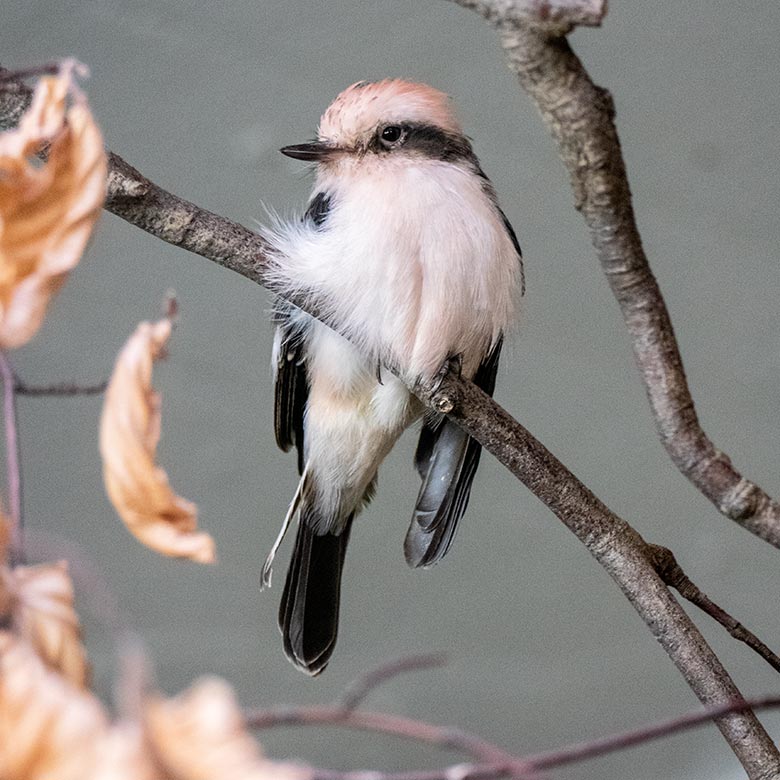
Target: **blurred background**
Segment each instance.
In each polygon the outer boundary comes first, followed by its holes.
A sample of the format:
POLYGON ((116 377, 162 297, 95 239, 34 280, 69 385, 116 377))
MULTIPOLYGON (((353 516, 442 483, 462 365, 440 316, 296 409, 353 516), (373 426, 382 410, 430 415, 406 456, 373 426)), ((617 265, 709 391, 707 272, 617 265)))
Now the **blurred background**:
MULTIPOLYGON (((416 434, 407 434, 381 471, 379 495, 354 530, 345 576, 339 646, 325 675, 312 681, 295 671, 283 655, 275 620, 288 547, 278 559, 275 588, 260 594, 260 568, 298 481, 293 455, 277 452, 273 438, 267 291, 211 263, 164 244, 106 213, 88 253, 60 295, 38 337, 14 357, 18 371, 27 382, 94 381, 108 377, 117 351, 140 319, 157 316, 165 291, 175 289, 182 312, 168 361, 157 367, 155 381, 163 396, 162 461, 176 490, 199 505, 202 526, 216 538, 220 563, 211 568, 164 559, 142 547, 120 525, 104 495, 96 444, 100 399, 20 399, 26 514, 30 529, 77 542, 103 573, 104 585, 90 584, 76 566, 79 600, 99 691, 110 697, 118 650, 99 607, 111 596, 148 645, 159 686, 173 694, 206 672, 226 676, 246 705, 326 703, 354 676, 393 656, 446 649, 449 665, 392 682, 373 694, 368 706, 470 729, 520 754, 600 735, 697 708, 697 701, 623 596, 575 538, 490 456, 484 456, 467 515, 446 561, 431 571, 411 571, 403 561, 402 541, 419 484, 411 464, 416 434)), ((609 505, 650 540, 671 547, 691 578, 776 650, 780 644, 780 553, 725 519, 678 473, 659 444, 620 314, 601 273, 552 141, 504 63, 495 34, 479 17, 448 2, 273 1, 32 0, 4 3, 0 63, 16 69, 74 55, 93 72, 85 87, 108 146, 160 185, 196 203, 250 226, 265 218, 265 206, 289 216, 302 210, 311 185, 303 165, 277 154, 278 147, 311 138, 321 113, 337 93, 356 80, 398 76, 427 82, 450 93, 524 250, 528 290, 521 324, 505 349, 496 397, 609 505)), ((777 379, 780 375, 777 134, 780 4, 766 1, 743 6, 720 0, 696 9, 670 0, 613 2, 602 30, 579 30, 571 40, 596 82, 612 90, 643 239, 673 319, 704 429, 745 474, 774 495, 780 494, 777 379)), ((744 774, 714 727, 709 727, 553 774, 557 778, 739 778, 744 774)), ((329 767, 403 769, 438 766, 457 757, 365 734, 300 729, 263 735, 268 752, 329 767)), ((780 691, 778 675, 706 618, 693 616, 746 695, 780 691)), ((780 733, 780 715, 761 715, 773 735, 780 733)))

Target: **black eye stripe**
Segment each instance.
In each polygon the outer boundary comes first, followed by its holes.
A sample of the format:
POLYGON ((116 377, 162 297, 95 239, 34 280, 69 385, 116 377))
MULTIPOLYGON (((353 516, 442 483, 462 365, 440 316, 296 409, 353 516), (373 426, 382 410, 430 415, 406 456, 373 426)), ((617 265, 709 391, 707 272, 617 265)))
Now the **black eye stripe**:
POLYGON ((477 164, 475 155, 467 138, 460 134, 449 132, 437 126, 423 123, 406 122, 395 125, 381 125, 365 147, 369 151, 394 154, 404 152, 412 152, 431 159, 449 162, 465 161, 477 164))
POLYGON ((410 124, 405 126, 407 137, 403 148, 415 151, 427 157, 444 161, 470 160, 474 159, 474 153, 468 140, 463 135, 450 133, 434 125, 420 124, 410 124))

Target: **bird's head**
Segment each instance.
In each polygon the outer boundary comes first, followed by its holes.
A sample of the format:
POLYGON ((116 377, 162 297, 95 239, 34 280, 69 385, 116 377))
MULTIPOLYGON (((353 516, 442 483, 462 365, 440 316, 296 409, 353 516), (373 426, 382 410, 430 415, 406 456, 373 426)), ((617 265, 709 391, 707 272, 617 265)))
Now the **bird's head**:
POLYGON ((326 165, 369 160, 406 160, 426 158, 452 162, 473 157, 470 144, 453 113, 450 98, 445 94, 426 85, 395 79, 376 82, 357 82, 346 89, 335 99, 321 118, 316 141, 285 147, 279 151, 287 156, 326 165))

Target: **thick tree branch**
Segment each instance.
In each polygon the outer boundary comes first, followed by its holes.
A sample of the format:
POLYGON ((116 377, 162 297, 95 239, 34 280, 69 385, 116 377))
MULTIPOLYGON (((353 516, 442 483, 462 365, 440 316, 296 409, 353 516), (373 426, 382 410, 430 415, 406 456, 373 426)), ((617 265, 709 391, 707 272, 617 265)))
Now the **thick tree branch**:
MULTIPOLYGON (((496 402, 471 383, 451 375, 436 387, 419 385, 413 388, 427 407, 448 413, 544 502, 586 546, 618 584, 701 701, 709 706, 722 705, 742 698, 726 671, 656 572, 648 545, 627 523, 616 516, 496 402)), ((153 235, 223 265, 262 285, 268 247, 258 235, 231 221, 200 208, 158 187, 112 153, 106 208, 153 235)), ((753 780, 780 777, 780 754, 751 711, 723 715, 716 723, 753 780)), ((6 110, 4 96, 11 94, 10 112, 20 93, 0 90, 0 118, 6 110)), ((304 300, 292 302, 316 316, 304 300)), ((339 323, 327 323, 338 329, 339 323)))
MULTIPOLYGON (((453 0, 460 5, 476 10, 497 27, 510 67, 539 110, 544 121, 559 146, 560 155, 570 175, 577 209, 583 214, 600 261, 632 337, 634 351, 662 442, 676 466, 722 513, 776 547, 780 547, 780 504, 734 469, 728 456, 714 446, 699 424, 667 308, 644 251, 634 215, 625 165, 615 124, 613 99, 607 90, 595 85, 563 36, 571 27, 543 19, 538 9, 559 4, 531 0, 453 0)), ((576 6, 592 12, 595 5, 605 12, 607 0, 572 1, 559 5, 576 6)))

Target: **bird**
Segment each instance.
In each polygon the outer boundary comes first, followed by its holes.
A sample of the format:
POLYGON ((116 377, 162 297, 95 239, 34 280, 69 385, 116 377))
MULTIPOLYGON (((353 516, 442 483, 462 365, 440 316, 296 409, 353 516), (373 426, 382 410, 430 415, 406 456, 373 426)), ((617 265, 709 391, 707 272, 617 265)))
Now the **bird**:
POLYGON ((341 580, 353 522, 375 494, 378 468, 404 430, 423 418, 414 460, 421 482, 403 548, 409 566, 428 568, 440 561, 449 548, 466 507, 482 448, 446 416, 429 412, 407 387, 407 382, 435 379, 454 369, 492 395, 504 336, 513 323, 524 291, 523 257, 515 234, 455 114, 450 97, 433 87, 400 79, 356 82, 339 94, 320 119, 316 140, 279 149, 285 156, 315 164, 315 185, 302 219, 280 220, 263 231, 270 248, 266 280, 277 297, 273 310, 274 431, 277 444, 284 452, 296 447, 300 479, 280 533, 264 565, 263 584, 270 584, 272 561, 290 523, 298 527, 277 618, 287 659, 309 676, 319 675, 331 659, 338 633, 341 580), (318 315, 316 320, 285 299, 293 299, 318 315))

